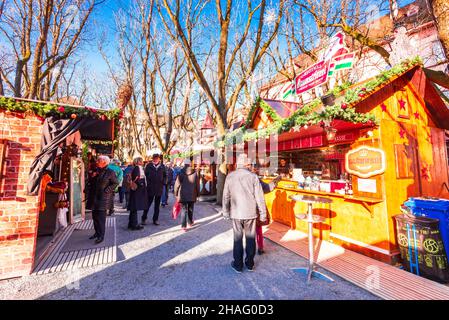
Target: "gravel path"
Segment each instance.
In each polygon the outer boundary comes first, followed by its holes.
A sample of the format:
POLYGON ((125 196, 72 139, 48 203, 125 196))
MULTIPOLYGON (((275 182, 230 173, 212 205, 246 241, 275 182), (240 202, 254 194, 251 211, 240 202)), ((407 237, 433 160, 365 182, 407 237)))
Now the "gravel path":
POLYGON ((212 204, 198 203, 195 208, 195 227, 185 233, 180 230, 179 221, 173 221, 170 216, 171 207, 161 208, 160 217, 161 226, 147 225, 144 230, 131 232, 126 229, 128 217, 124 210, 116 210, 117 222, 118 263, 44 275, 26 277, 0 282, 0 299, 175 299, 220 299, 229 300, 240 299, 244 300, 275 299, 328 299, 332 300, 349 299, 379 299, 366 291, 324 270, 320 270, 331 276, 336 282, 330 283, 314 280, 308 287, 303 276, 292 272, 291 268, 307 265, 307 260, 266 239, 266 254, 256 257, 255 272, 235 273, 230 266, 232 258, 232 228, 230 222, 223 220, 217 213, 212 204))

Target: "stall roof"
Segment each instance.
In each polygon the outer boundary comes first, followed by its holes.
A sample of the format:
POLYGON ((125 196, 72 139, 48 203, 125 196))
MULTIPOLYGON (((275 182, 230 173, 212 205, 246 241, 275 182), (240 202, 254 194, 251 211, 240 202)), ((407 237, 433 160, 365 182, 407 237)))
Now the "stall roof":
POLYGON ((283 101, 276 100, 264 99, 264 102, 269 105, 272 109, 276 111, 276 112, 280 117, 285 119, 289 117, 294 114, 293 113, 301 107, 301 104, 291 102, 283 101))
MULTIPOLYGON (((438 84, 448 87, 449 83, 442 81, 441 77, 437 77, 432 74, 433 77, 429 77, 418 61, 413 61, 403 65, 406 66, 398 72, 391 74, 387 77, 389 71, 365 81, 353 85, 339 94, 336 98, 342 97, 349 89, 355 91, 359 90, 374 79, 381 79, 378 86, 374 90, 364 93, 364 95, 351 105, 357 110, 366 105, 371 97, 387 86, 399 79, 405 79, 413 85, 420 96, 426 103, 426 108, 431 117, 440 128, 449 129, 449 110, 441 96, 439 94, 432 80, 439 79, 438 84)), ((279 116, 279 119, 270 119, 274 122, 292 117, 296 110, 304 107, 300 104, 290 103, 274 100, 260 99, 255 106, 256 110, 250 113, 251 115, 249 126, 253 126, 254 121, 259 114, 264 111, 260 105, 262 101, 274 111, 274 116, 279 116)), ((321 103, 316 106, 315 110, 325 109, 321 103)))
POLYGON ((110 141, 114 140, 114 122, 119 119, 120 110, 116 109, 112 110, 108 110, 86 106, 76 105, 65 103, 50 101, 33 100, 29 99, 21 98, 0 96, 0 110, 3 109, 9 110, 15 112, 26 112, 30 110, 39 117, 43 119, 56 114, 62 118, 71 118, 72 114, 82 117, 88 117, 98 120, 80 128, 81 136, 83 140, 87 140, 110 141))
POLYGON ((202 124, 201 129, 201 130, 210 129, 215 129, 215 128, 212 117, 211 116, 209 112, 208 111, 205 119, 202 124))

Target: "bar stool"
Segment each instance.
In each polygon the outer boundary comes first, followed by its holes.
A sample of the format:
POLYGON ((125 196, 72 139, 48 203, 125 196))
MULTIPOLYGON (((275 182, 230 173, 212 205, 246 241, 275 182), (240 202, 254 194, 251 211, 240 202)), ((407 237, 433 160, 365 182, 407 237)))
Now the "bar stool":
POLYGON ((314 270, 314 254, 313 231, 313 223, 320 223, 325 221, 324 217, 317 215, 313 215, 313 203, 332 203, 332 199, 321 197, 316 196, 298 195, 293 195, 288 197, 294 201, 299 201, 304 202, 308 204, 308 210, 307 214, 295 214, 295 217, 300 220, 306 221, 308 224, 308 238, 309 260, 309 264, 308 268, 294 268, 293 271, 299 273, 303 274, 307 274, 307 283, 310 283, 312 275, 326 281, 333 282, 334 280, 328 276, 324 274, 314 270))

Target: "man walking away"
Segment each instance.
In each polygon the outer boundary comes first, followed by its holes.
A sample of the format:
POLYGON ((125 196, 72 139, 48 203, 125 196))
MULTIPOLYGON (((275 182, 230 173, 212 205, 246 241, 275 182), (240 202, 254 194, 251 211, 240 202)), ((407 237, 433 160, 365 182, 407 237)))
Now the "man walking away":
POLYGON ((110 203, 113 202, 114 194, 115 190, 119 184, 115 173, 107 167, 110 162, 109 156, 100 156, 97 160, 97 170, 94 174, 92 188, 91 188, 93 203, 92 217, 94 224, 95 234, 89 238, 92 239, 96 239, 95 243, 100 243, 104 241, 106 218, 106 210, 110 207, 110 203))
POLYGON ((182 204, 183 210, 181 218, 181 226, 184 231, 187 231, 187 224, 190 226, 194 225, 193 216, 194 205, 200 193, 200 189, 199 178, 197 173, 190 165, 186 163, 183 169, 177 177, 175 184, 174 190, 174 194, 178 202, 182 204))
POLYGON ((236 272, 240 273, 243 268, 243 236, 245 236, 246 242, 246 250, 245 265, 249 271, 253 271, 254 265, 254 258, 256 251, 256 220, 260 211, 260 221, 266 221, 266 208, 263 190, 258 178, 256 175, 248 170, 249 163, 248 158, 245 154, 240 154, 237 159, 237 169, 228 175, 226 179, 223 194, 223 214, 224 218, 230 218, 232 221, 234 235, 233 256, 234 259, 231 265, 236 272))
POLYGON ((165 166, 161 163, 160 154, 154 154, 152 162, 147 164, 145 168, 145 174, 147 182, 147 189, 149 200, 148 209, 144 210, 142 218, 142 225, 145 225, 147 218, 149 209, 154 201, 153 225, 159 225, 158 220, 159 216, 159 212, 163 187, 166 180, 166 173, 165 166))
POLYGON ((120 164, 119 160, 115 159, 108 165, 108 168, 112 170, 116 175, 118 183, 119 183, 118 187, 114 190, 114 194, 113 194, 109 209, 108 216, 112 216, 114 213, 114 200, 115 194, 120 190, 117 188, 121 188, 123 180, 123 172, 121 168, 120 169, 120 164))

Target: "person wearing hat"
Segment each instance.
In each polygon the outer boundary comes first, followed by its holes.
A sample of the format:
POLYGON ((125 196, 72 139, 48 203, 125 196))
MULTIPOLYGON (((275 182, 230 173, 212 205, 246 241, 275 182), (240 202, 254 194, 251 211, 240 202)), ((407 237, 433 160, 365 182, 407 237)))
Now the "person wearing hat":
POLYGON ((153 225, 159 225, 158 220, 162 194, 166 179, 166 170, 164 165, 161 160, 161 156, 158 154, 154 154, 153 157, 152 162, 148 163, 145 168, 145 174, 147 181, 147 190, 149 201, 148 205, 148 209, 144 210, 142 218, 142 225, 145 225, 147 218, 149 210, 154 201, 153 225))
POLYGON ((98 157, 97 162, 97 169, 93 176, 92 186, 90 190, 92 194, 92 216, 95 232, 89 239, 96 239, 94 242, 98 244, 104 241, 106 220, 106 210, 110 207, 110 203, 113 202, 114 192, 118 185, 117 175, 112 170, 108 168, 110 161, 109 157, 103 155, 98 157))
POLYGON ((259 219, 262 223, 267 220, 265 199, 263 190, 257 175, 248 170, 251 163, 246 154, 240 154, 237 158, 237 163, 236 170, 230 173, 226 178, 223 193, 222 210, 222 214, 225 219, 231 219, 233 228, 234 239, 233 250, 233 260, 230 267, 235 271, 241 274, 244 264, 249 272, 254 270, 254 259, 256 251, 256 220, 259 219), (243 238, 245 238, 245 248, 243 244, 243 238), (244 250, 246 255, 244 260, 244 250))

